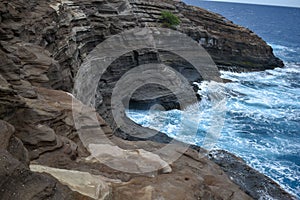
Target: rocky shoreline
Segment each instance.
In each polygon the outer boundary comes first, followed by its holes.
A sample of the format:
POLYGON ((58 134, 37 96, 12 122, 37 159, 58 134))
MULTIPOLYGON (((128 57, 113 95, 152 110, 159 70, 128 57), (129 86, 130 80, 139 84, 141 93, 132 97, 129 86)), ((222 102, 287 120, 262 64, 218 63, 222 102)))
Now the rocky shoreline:
MULTIPOLYGON (((258 199, 262 194, 281 199, 294 199, 277 184, 265 176, 250 168, 241 160, 226 152, 207 152, 203 149, 192 146, 182 152, 183 143, 173 141, 173 148, 179 159, 169 164, 167 152, 154 153, 172 141, 162 132, 149 139, 142 140, 131 137, 129 133, 120 132, 105 114, 105 102, 99 104, 97 110, 100 115, 94 109, 84 105, 70 94, 79 67, 88 54, 100 43, 111 36, 136 27, 153 27, 160 26, 159 18, 161 10, 168 10, 179 16, 182 23, 177 29, 202 44, 219 66, 237 66, 237 71, 249 71, 269 69, 283 66, 282 62, 272 54, 272 49, 263 40, 249 30, 229 22, 221 16, 177 1, 119 0, 53 0, 49 1, 25 0, 2 0, 0 4, 0 137, 0 199, 125 199, 258 199), (120 171, 107 166, 104 161, 120 162, 121 167, 140 170, 140 174, 120 171), (82 126, 77 127, 74 121, 74 112, 81 115, 82 126), (143 173, 147 169, 158 166, 159 170, 143 173), (106 149, 112 149, 115 155, 106 155, 106 149), (83 137, 78 136, 79 130, 87 134, 83 137), (86 144, 97 144, 98 146, 86 148, 86 144), (92 116, 96 116, 96 125, 92 116)), ((110 67, 125 71, 141 64, 162 62, 175 67, 189 66, 177 57, 169 53, 143 49, 122 56, 110 67)), ((106 84, 113 83, 120 74, 111 71, 107 78, 106 84)), ((201 81, 201 77, 190 76, 189 82, 201 81)), ((145 132, 152 132, 148 128, 145 132)))

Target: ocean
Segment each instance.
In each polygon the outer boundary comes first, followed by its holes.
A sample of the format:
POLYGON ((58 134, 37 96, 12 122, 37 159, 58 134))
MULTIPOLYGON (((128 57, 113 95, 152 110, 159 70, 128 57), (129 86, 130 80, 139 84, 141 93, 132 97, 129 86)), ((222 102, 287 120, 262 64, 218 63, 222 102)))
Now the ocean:
MULTIPOLYGON (((300 24, 300 8, 295 8, 229 3, 214 2, 191 0, 184 0, 189 4, 198 6, 220 14, 237 24, 247 27, 256 33, 273 47, 275 55, 284 61, 286 67, 259 72, 241 73, 222 71, 222 77, 234 82, 218 85, 227 95, 225 121, 219 138, 216 142, 214 148, 226 150, 242 158, 252 167, 270 177, 286 190, 300 199, 300 24)), ((203 81, 200 85, 201 90, 199 92, 203 98, 199 105, 194 105, 184 110, 156 111, 128 110, 127 115, 134 121, 143 126, 152 128, 168 134, 169 136, 188 143, 203 146, 203 141, 210 126, 210 117, 213 111, 209 99, 209 95, 215 86, 203 81), (188 127, 198 126, 198 131, 196 135, 187 135, 188 127), (195 106, 199 106, 201 112, 195 112, 195 106), (189 118, 182 118, 188 114, 189 118)))

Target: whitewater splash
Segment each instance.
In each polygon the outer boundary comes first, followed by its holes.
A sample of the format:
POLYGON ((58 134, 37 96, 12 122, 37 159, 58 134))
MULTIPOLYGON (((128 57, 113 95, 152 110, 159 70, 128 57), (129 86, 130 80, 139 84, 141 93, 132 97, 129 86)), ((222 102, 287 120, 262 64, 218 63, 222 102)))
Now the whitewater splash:
MULTIPOLYGON (((244 73, 222 72, 222 77, 230 80, 234 82, 223 84, 219 84, 218 87, 223 87, 222 91, 225 91, 227 98, 225 123, 219 139, 215 144, 214 148, 227 150, 243 158, 249 165, 270 177, 277 182, 285 189, 300 198, 300 157, 299 153, 300 145, 300 68, 298 64, 288 64, 286 68, 258 72, 244 73)), ((202 97, 202 101, 197 105, 190 106, 184 111, 175 110, 167 111, 135 111, 133 110, 127 111, 127 115, 134 121, 143 126, 158 130, 167 134, 171 137, 192 144, 203 146, 205 136, 210 128, 212 114, 213 110, 209 97, 211 90, 217 86, 211 83, 201 82, 199 92, 202 97), (197 135, 189 135, 189 126, 191 129, 196 126, 198 127, 197 135), (201 111, 195 114, 193 107, 198 105, 201 111), (185 114, 188 118, 182 118, 185 114)))
POLYGON ((292 63, 293 62, 295 62, 295 58, 298 59, 300 58, 300 47, 290 47, 282 45, 275 44, 271 43, 268 43, 273 49, 276 56, 284 59, 284 61, 292 63))

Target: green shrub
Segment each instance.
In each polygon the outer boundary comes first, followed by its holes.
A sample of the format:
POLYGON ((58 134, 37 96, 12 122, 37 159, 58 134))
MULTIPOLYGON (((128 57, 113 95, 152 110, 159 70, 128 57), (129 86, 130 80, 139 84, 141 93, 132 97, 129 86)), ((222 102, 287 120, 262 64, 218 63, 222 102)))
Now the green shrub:
POLYGON ((180 24, 180 20, 177 16, 172 13, 168 11, 162 11, 161 14, 161 18, 160 18, 162 22, 164 27, 171 28, 176 28, 174 27, 180 24))

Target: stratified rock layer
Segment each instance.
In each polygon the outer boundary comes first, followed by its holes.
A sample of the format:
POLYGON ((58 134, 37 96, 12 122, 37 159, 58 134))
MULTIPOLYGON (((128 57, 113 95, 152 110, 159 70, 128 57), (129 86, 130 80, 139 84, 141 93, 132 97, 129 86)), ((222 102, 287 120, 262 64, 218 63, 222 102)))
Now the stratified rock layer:
MULTIPOLYGON (((282 62, 273 55, 271 47, 255 34, 248 29, 235 25, 221 16, 196 7, 188 6, 181 2, 169 0, 158 1, 152 0, 111 0, 107 1, 103 0, 91 1, 82 0, 64 1, 54 0, 50 1, 24 0, 9 1, 5 0, 0 2, 1 26, 1 51, 9 56, 2 55, 3 65, 2 70, 10 70, 9 81, 19 81, 17 75, 22 73, 22 78, 36 85, 45 85, 64 90, 71 90, 74 77, 82 61, 93 48, 110 36, 135 27, 154 26, 158 27, 162 25, 160 18, 161 11, 166 10, 170 11, 180 18, 181 23, 177 30, 185 33, 204 46, 217 64, 231 66, 238 71, 247 71, 268 69, 283 66, 282 62)), ((130 56, 137 64, 140 59, 147 60, 154 58, 152 54, 141 56, 132 52, 128 57, 130 62, 130 56)), ((123 65, 131 63, 126 63, 124 58, 123 65)))
POLYGON ((255 199, 259 199, 263 197, 275 197, 279 199, 284 200, 294 199, 294 198, 278 186, 279 185, 269 178, 264 176, 263 174, 257 173, 257 171, 246 165, 245 161, 225 151, 221 150, 214 150, 209 153, 209 158, 219 165, 230 177, 233 182, 237 183, 244 191, 255 199))
MULTIPOLYGON (((69 91, 73 89, 74 78, 82 61, 96 46, 110 36, 135 27, 154 26, 162 26, 159 19, 161 10, 168 10, 179 16, 182 22, 177 29, 204 45, 218 64, 238 66, 237 71, 258 70, 282 66, 282 62, 275 58, 270 47, 252 32, 228 22, 220 16, 201 9, 189 6, 177 1, 157 1, 91 0, 76 0, 72 1, 60 0, 41 1, 35 0, 2 0, 0 4, 0 119, 0 199, 28 200, 33 199, 102 199, 175 199, 252 199, 239 186, 232 182, 220 167, 203 156, 199 158, 199 148, 173 152, 179 156, 175 162, 168 163, 169 158, 167 152, 156 152, 165 145, 154 141, 125 141, 113 135, 111 128, 93 109, 84 105, 68 93, 54 89, 69 91), (107 150, 99 153, 99 144, 103 145, 102 137, 110 141, 111 149, 117 149, 118 156, 127 156, 132 159, 122 160, 125 168, 134 165, 139 169, 147 168, 143 162, 152 162, 150 166, 158 166, 158 169, 149 173, 133 173, 118 171, 104 162, 120 158, 107 150), (95 137, 99 130, 89 122, 92 116, 96 116, 97 125, 102 129, 101 137, 95 137), (79 127, 74 120, 74 111, 81 114, 81 122, 79 127), (85 175, 92 185, 85 187, 86 181, 81 179, 85 175), (100 186, 95 189, 93 195, 89 193, 94 186, 100 186), (29 162, 32 168, 36 172, 30 171, 29 162), (85 133, 80 136, 78 132, 85 133)), ((140 63, 145 63, 158 60, 158 56, 168 64, 178 65, 182 60, 167 52, 137 50, 120 57, 114 65, 118 69, 125 65, 136 66, 140 63)), ((160 142, 167 142, 171 139, 159 132, 160 142)), ((179 147, 181 143, 174 143, 175 147, 179 147)), ((257 197, 255 191, 250 196, 257 197)), ((182 67, 187 63, 181 63, 182 67)))
POLYGON ((28 157, 28 153, 22 142, 15 136, 15 130, 13 126, 4 121, 0 120, 0 137, 1 141, 0 146, 0 199, 6 200, 13 199, 17 200, 36 199, 60 199, 87 200, 90 199, 76 192, 73 192, 67 187, 58 182, 57 180, 50 176, 46 174, 42 174, 36 173, 30 171, 28 166, 29 162, 28 157))

